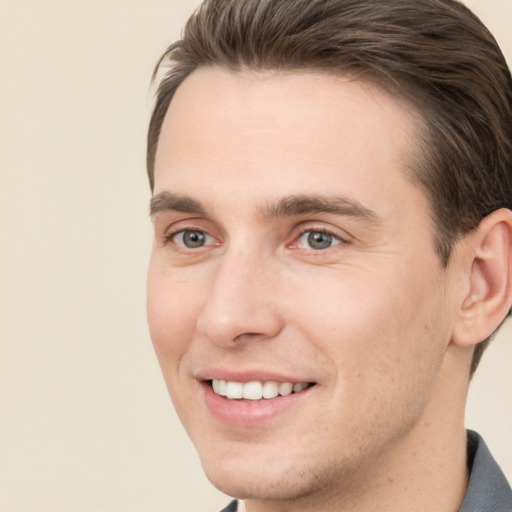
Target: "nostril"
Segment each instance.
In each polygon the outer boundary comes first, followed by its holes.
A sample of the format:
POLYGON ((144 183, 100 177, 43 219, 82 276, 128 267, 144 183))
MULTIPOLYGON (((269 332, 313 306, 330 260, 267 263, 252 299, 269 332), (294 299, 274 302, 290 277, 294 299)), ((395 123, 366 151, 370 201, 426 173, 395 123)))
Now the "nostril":
POLYGON ((266 337, 264 334, 260 333, 253 332, 249 332, 247 333, 243 333, 239 335, 234 338, 234 341, 241 341, 255 339, 259 337, 265 338, 266 337))

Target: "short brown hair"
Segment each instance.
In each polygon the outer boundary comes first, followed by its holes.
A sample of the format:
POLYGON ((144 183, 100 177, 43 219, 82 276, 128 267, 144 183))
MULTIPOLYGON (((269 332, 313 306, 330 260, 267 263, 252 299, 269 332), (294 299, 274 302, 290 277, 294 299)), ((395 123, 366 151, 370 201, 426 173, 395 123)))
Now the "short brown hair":
MULTIPOLYGON (((219 66, 234 70, 306 70, 340 73, 370 81, 411 101, 425 119, 426 133, 418 143, 417 157, 412 166, 413 176, 424 188, 430 200, 435 228, 435 246, 443 265, 447 265, 453 245, 460 237, 475 229, 486 215, 501 207, 512 209, 512 79, 504 57, 491 33, 471 11, 457 0, 205 0, 186 24, 182 39, 171 45, 158 62, 155 73, 165 65, 170 67, 159 85, 148 134, 147 168, 151 189, 154 185, 154 161, 162 123, 175 91, 187 76, 200 67, 219 66)), ((473 373, 489 340, 477 344, 471 367, 473 373)))

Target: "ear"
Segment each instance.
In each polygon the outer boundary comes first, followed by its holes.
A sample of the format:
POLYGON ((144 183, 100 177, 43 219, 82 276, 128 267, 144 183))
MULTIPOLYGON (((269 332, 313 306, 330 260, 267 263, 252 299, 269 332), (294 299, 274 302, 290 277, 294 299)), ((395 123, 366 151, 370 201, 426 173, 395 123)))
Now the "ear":
POLYGON ((461 346, 472 346, 484 340, 494 332, 506 316, 512 304, 512 253, 511 249, 512 237, 512 212, 507 209, 498 209, 483 219, 476 232, 470 235, 470 240, 466 247, 469 260, 466 282, 469 286, 465 286, 465 294, 460 305, 452 337, 452 343, 461 346))

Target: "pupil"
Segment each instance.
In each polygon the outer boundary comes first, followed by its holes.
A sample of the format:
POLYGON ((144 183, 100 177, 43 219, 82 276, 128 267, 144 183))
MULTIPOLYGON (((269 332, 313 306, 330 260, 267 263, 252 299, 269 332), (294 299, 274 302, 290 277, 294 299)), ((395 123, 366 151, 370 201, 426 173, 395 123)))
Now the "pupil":
POLYGON ((203 246, 205 242, 205 237, 204 233, 197 231, 190 231, 183 234, 183 241, 185 245, 189 248, 195 248, 203 246))
POLYGON ((332 236, 328 234, 319 232, 311 232, 308 237, 308 242, 311 247, 318 250, 325 249, 330 247, 332 243, 332 236))

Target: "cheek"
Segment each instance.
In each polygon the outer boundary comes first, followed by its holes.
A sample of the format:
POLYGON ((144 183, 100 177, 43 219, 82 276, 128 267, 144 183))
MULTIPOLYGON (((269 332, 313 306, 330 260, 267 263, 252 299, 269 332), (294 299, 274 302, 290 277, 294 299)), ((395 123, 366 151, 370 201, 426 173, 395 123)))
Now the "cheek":
POLYGON ((156 353, 166 378, 170 368, 176 368, 187 350, 195 328, 198 297, 186 284, 181 284, 169 273, 163 272, 154 264, 150 264, 147 289, 147 317, 151 337, 156 353))
POLYGON ((308 318, 303 320, 305 329, 313 316, 323 315, 317 323, 325 325, 324 336, 316 336, 309 330, 310 339, 315 339, 317 346, 329 360, 334 373, 332 385, 333 393, 333 406, 329 408, 329 417, 324 418, 325 425, 342 425, 354 445, 372 451, 375 442, 390 442, 417 422, 428 405, 443 358, 444 350, 444 338, 431 323, 443 323, 442 305, 434 288, 430 289, 413 282, 413 275, 407 280, 395 280, 392 287, 390 281, 378 283, 375 279, 367 280, 364 286, 334 286, 330 289, 329 300, 313 301, 315 311, 308 310, 308 318))
POLYGON ((432 279, 425 283, 425 279, 414 272, 373 272, 366 268, 364 273, 346 273, 342 280, 326 280, 322 283, 316 282, 316 292, 309 290, 301 296, 295 310, 302 313, 297 319, 317 346, 330 360, 340 380, 350 387, 353 382, 358 383, 354 392, 363 394, 367 387, 399 389, 432 377, 434 371, 439 366, 449 335, 446 306, 442 290, 442 282, 435 283, 435 271, 432 279))

